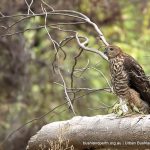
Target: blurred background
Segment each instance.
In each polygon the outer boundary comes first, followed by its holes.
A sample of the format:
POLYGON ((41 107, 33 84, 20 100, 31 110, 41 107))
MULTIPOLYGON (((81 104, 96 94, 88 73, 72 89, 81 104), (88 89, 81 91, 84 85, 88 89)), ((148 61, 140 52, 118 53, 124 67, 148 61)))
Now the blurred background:
MULTIPOLYGON (((66 101, 63 87, 55 83, 56 82, 62 84, 62 81, 59 75, 54 73, 52 67, 52 63, 54 59, 55 52, 52 44, 49 39, 45 30, 41 29, 32 30, 11 36, 7 36, 1 37, 2 35, 6 34, 4 27, 7 27, 18 20, 18 18, 7 18, 3 19, 2 15, 6 15, 27 14, 28 9, 24 0, 1 0, 0 9, 1 14, 0 23, 0 105, 0 141, 2 142, 13 131, 30 120, 41 116, 56 107, 62 104, 66 101)), ((133 56, 143 67, 147 75, 150 75, 150 19, 150 0, 122 0, 118 1, 110 0, 44 0, 55 9, 67 9, 79 11, 86 15, 99 26, 105 37, 108 42, 119 46, 127 53, 133 56)), ((108 63, 96 54, 85 52, 78 58, 76 69, 80 69, 85 67, 88 64, 89 69, 86 69, 82 74, 79 72, 74 77, 74 88, 85 88, 96 89, 108 87, 107 83, 103 75, 110 81, 110 77, 108 63)), ((11 150, 24 150, 28 140, 33 135, 45 124, 56 121, 68 119, 74 116, 70 110, 69 112, 67 104, 59 107, 43 118, 29 124, 17 132, 16 132, 6 140, 2 149, 11 150)), ((74 108, 77 114, 77 115, 90 116, 111 113, 109 106, 112 106, 117 99, 113 94, 99 90, 90 93, 87 91, 81 91, 76 95, 76 99, 74 103, 74 108)), ((67 55, 66 59, 63 61, 63 52, 61 55, 61 71, 67 84, 68 89, 70 86, 70 75, 74 62, 74 58, 79 52, 79 48, 75 40, 72 40, 69 44, 65 45, 64 49, 67 55)), ((62 28, 76 30, 80 33, 87 36, 90 41, 89 46, 103 51, 104 49, 102 42, 98 40, 97 35, 91 26, 82 24, 80 25, 73 25, 65 26, 62 28)), ((17 24, 6 33, 11 33, 35 27, 39 25, 44 25, 44 17, 34 17, 17 24)), ((49 28, 49 31, 52 37, 58 42, 62 40, 66 37, 66 33, 49 28)), ((34 13, 42 13, 41 6, 41 1, 34 1, 31 8, 34 13)), ((60 22, 60 18, 67 22, 67 19, 58 17, 47 17, 47 24, 60 22)))

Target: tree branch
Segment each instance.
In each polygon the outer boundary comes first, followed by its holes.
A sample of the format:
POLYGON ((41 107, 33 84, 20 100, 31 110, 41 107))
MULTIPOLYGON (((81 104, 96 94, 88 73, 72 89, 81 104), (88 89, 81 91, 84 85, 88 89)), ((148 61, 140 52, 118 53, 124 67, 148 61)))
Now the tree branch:
POLYGON ((73 146, 74 148, 78 150, 87 149, 110 148, 123 148, 121 149, 129 148, 133 149, 134 148, 142 149, 149 148, 150 144, 150 115, 142 116, 143 115, 135 116, 131 116, 120 118, 116 117, 113 113, 108 115, 100 115, 92 117, 84 117, 78 116, 66 121, 53 122, 42 127, 42 128, 36 135, 32 137, 28 143, 28 145, 27 150, 38 150, 41 145, 45 146, 45 149, 52 148, 51 142, 55 142, 55 144, 60 144, 60 140, 62 145, 67 141, 69 141, 69 146, 73 146))

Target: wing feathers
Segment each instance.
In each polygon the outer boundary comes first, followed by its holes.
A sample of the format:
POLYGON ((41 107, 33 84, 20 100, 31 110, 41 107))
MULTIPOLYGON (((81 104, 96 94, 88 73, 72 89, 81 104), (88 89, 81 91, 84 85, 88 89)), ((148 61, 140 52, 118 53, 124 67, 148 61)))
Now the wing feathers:
POLYGON ((129 81, 129 86, 133 89, 137 91, 140 95, 141 99, 148 103, 150 107, 150 81, 146 75, 145 75, 144 71, 140 65, 136 62, 136 60, 130 56, 129 55, 125 55, 124 65, 126 72, 127 70, 129 81))

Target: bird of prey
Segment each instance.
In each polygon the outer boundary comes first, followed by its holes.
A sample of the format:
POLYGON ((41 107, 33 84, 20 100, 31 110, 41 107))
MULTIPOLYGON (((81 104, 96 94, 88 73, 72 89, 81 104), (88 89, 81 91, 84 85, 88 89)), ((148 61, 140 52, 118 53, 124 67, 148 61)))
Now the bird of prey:
POLYGON ((150 112, 150 81, 146 75, 145 74, 143 69, 142 68, 134 58, 127 54, 123 52, 121 48, 117 46, 113 45, 110 45, 106 47, 105 50, 104 54, 108 57, 110 69, 112 86, 115 93, 119 98, 120 102, 120 104, 124 113, 128 112, 128 109, 127 104, 131 107, 136 106, 137 109, 146 114, 149 114, 150 112))

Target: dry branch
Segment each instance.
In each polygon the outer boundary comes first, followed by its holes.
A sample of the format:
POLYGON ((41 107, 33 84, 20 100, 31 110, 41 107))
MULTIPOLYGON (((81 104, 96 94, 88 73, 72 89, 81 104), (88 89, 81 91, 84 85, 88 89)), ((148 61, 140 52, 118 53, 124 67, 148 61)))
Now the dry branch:
POLYGON ((145 115, 147 116, 140 115, 124 117, 117 117, 113 114, 109 114, 111 115, 100 115, 92 117, 85 117, 77 116, 69 120, 65 121, 60 121, 51 123, 44 126, 42 128, 36 135, 32 137, 28 143, 28 145, 27 150, 38 150, 45 146, 44 150, 46 150, 49 148, 53 148, 49 146, 55 146, 57 145, 66 146, 65 141, 69 141, 68 147, 73 145, 74 149, 82 150, 80 149, 114 148, 122 148, 133 149, 137 148, 141 150, 142 149, 149 148, 150 146, 150 115, 145 115))

